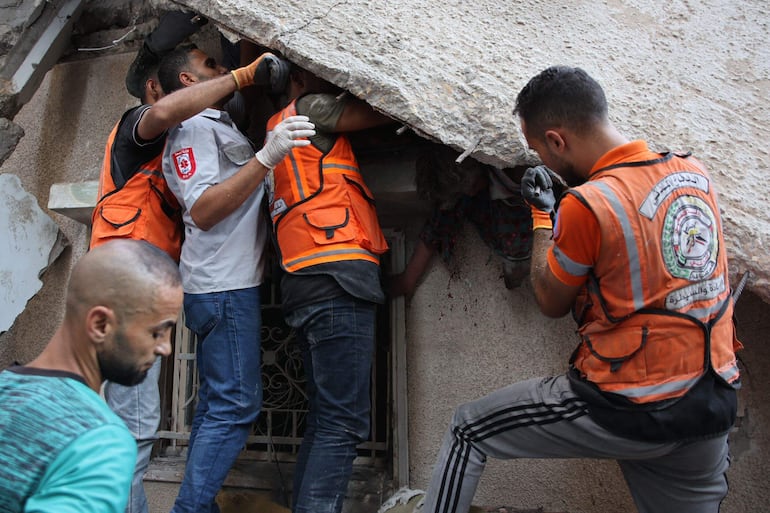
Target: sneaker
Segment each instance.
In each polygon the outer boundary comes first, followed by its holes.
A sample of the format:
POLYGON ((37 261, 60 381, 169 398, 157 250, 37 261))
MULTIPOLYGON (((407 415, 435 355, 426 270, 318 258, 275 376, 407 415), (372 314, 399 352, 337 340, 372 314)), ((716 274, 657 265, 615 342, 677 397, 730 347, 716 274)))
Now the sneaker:
POLYGON ((424 502, 425 492, 421 490, 417 490, 404 487, 395 492, 379 509, 377 513, 417 513, 421 511, 424 502))

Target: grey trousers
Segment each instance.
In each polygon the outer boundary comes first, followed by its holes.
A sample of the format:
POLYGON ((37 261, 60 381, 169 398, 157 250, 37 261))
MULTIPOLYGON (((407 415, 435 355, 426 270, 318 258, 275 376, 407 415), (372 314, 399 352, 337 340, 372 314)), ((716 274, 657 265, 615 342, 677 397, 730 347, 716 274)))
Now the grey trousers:
POLYGON ((459 406, 444 438, 426 495, 423 513, 467 513, 469 509, 487 458, 507 459, 520 458, 593 458, 618 460, 639 513, 717 513, 727 490, 726 472, 729 465, 727 435, 695 442, 652 443, 632 440, 614 435, 592 421, 587 412, 586 404, 573 393, 567 377, 563 376, 527 380, 500 389, 482 398, 459 406))
POLYGON ((105 382, 104 389, 105 400, 109 406, 125 423, 137 442, 137 461, 125 513, 148 513, 148 505, 143 483, 144 475, 148 468, 154 443, 158 438, 157 433, 161 416, 160 405, 159 378, 161 370, 162 357, 157 357, 143 382, 135 386, 127 387, 111 382, 105 382))

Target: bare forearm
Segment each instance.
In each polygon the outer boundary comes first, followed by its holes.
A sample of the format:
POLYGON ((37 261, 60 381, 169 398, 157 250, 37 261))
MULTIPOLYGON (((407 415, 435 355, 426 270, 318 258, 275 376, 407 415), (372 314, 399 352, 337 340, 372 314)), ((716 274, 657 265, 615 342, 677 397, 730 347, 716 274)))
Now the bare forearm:
POLYGON ((403 272, 393 276, 391 280, 389 293, 391 297, 406 296, 411 296, 414 292, 419 280, 430 266, 434 252, 432 248, 426 245, 422 240, 418 239, 414 251, 407 264, 403 272))
POLYGON ((140 136, 147 141, 153 139, 168 129, 177 125, 204 110, 215 105, 236 90, 236 84, 231 74, 227 74, 217 78, 201 82, 189 87, 185 87, 165 96, 152 106, 147 113, 143 116, 138 128, 140 136))
POLYGON ((238 209, 254 192, 261 185, 268 170, 254 157, 234 175, 225 181, 210 187, 198 198, 190 212, 191 216, 198 227, 205 231, 211 228, 238 209))
POLYGON ((429 267, 434 253, 433 249, 425 244, 422 240, 418 239, 413 253, 403 273, 405 282, 408 286, 405 292, 408 296, 414 292, 417 283, 429 267))
POLYGON ((533 232, 533 243, 531 261, 530 277, 535 297, 538 304, 542 310, 548 303, 547 276, 547 254, 552 242, 551 237, 553 231, 546 229, 538 229, 533 232))
POLYGON ((356 131, 392 123, 393 119, 375 110, 368 104, 362 100, 352 99, 347 101, 345 108, 336 125, 335 131, 342 132, 356 131))

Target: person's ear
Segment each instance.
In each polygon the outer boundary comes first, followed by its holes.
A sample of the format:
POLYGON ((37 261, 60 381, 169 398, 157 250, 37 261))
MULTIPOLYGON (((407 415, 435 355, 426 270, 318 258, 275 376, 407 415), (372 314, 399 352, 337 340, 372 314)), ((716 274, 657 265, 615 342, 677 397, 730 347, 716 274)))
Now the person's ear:
POLYGON ((110 337, 116 327, 117 319, 114 311, 106 306, 97 305, 93 307, 87 312, 85 321, 87 334, 92 341, 97 344, 101 344, 110 337))
POLYGON ((158 80, 154 78, 149 78, 146 82, 146 98, 152 100, 153 103, 158 101, 163 95, 162 89, 158 80))
POLYGON ((566 149, 566 141, 563 136, 561 132, 553 129, 545 130, 544 138, 546 145, 549 149, 555 153, 559 154, 563 153, 566 149))
POLYGON ((179 72, 179 78, 180 82, 183 86, 187 87, 194 84, 198 82, 197 77, 192 73, 185 71, 179 72))

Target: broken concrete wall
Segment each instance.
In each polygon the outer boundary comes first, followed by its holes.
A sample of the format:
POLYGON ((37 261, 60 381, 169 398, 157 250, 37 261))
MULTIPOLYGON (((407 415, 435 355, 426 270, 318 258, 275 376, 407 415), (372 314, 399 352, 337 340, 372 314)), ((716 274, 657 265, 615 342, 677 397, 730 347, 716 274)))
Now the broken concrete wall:
POLYGON ((464 151, 472 148, 475 159, 494 164, 511 164, 530 159, 521 143, 516 120, 511 113, 517 93, 530 77, 551 64, 582 66, 606 88, 612 120, 631 138, 645 138, 655 150, 691 151, 708 165, 721 193, 726 237, 734 274, 749 270, 756 275, 749 288, 770 303, 770 267, 765 256, 770 242, 770 218, 765 203, 770 194, 767 177, 770 160, 766 142, 770 137, 770 111, 765 107, 770 91, 770 5, 750 0, 652 1, 501 2, 496 0, 409 0, 401 2, 272 0, 254 2, 243 0, 187 0, 178 2, 260 44, 284 53, 288 58, 344 88, 421 133, 464 151))
POLYGON ((132 57, 129 53, 110 59, 99 58, 55 66, 46 76, 33 99, 20 110, 13 120, 26 131, 16 149, 0 167, 0 174, 10 173, 19 177, 23 188, 37 198, 38 204, 57 224, 71 245, 49 268, 42 279, 43 285, 39 293, 28 302, 26 308, 8 332, 0 336, 0 364, 6 365, 15 360, 27 362, 37 355, 52 335, 63 315, 65 287, 72 263, 87 250, 87 226, 51 211, 47 207, 50 187, 54 183, 97 179, 107 134, 125 109, 137 102, 125 92, 122 81, 132 57))
POLYGON ((0 242, 0 335, 12 326, 17 315, 23 311, 28 300, 38 292, 42 285, 40 277, 48 267, 60 254, 66 244, 57 225, 40 208, 35 197, 22 189, 20 179, 15 174, 3 173, 0 177, 0 233, 4 234, 0 242))

